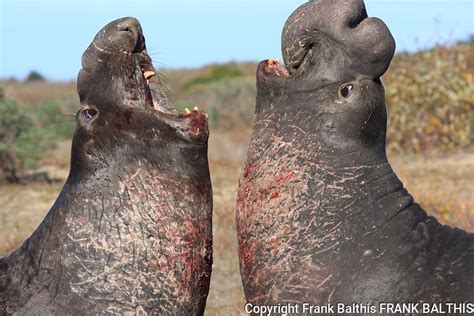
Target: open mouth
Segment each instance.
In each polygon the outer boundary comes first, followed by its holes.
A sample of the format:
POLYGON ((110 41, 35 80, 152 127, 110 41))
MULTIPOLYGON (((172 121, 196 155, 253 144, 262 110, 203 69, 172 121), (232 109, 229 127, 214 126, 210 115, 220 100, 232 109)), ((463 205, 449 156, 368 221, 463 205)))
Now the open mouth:
POLYGON ((278 60, 271 59, 267 59, 259 63, 257 70, 257 82, 258 86, 270 86, 275 85, 280 86, 284 81, 288 79, 291 75, 285 66, 278 60))
POLYGON ((289 73, 287 69, 281 64, 279 60, 267 59, 269 60, 264 61, 264 70, 267 75, 273 75, 277 77, 281 77, 284 78, 289 77, 289 73))
MULTIPOLYGON (((181 112, 171 107, 167 100, 166 96, 162 89, 162 84, 158 75, 151 63, 140 63, 143 78, 145 94, 145 105, 153 110, 154 115, 165 121, 170 125, 174 127, 187 139, 197 140, 206 138, 208 134, 208 114, 201 110, 196 106, 192 107, 192 109, 186 108, 181 112)), ((146 53, 145 49, 141 54, 146 53)))
POLYGON ((164 82, 153 66, 151 57, 147 53, 144 36, 139 21, 131 17, 124 17, 111 22, 100 30, 82 56, 82 68, 79 73, 77 87, 81 102, 86 107, 96 106, 99 111, 106 110, 112 105, 120 110, 116 116, 123 112, 124 118, 129 125, 135 109, 145 110, 143 114, 153 122, 153 118, 173 128, 186 140, 194 142, 206 143, 208 134, 208 116, 196 106, 179 111, 172 108, 169 103, 164 82))

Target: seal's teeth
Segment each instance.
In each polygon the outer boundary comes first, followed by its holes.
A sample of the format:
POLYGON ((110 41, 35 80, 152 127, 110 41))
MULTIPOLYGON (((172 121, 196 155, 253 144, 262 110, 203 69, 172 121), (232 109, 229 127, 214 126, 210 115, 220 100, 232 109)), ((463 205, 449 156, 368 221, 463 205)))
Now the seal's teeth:
POLYGON ((155 73, 154 71, 145 71, 144 74, 145 79, 147 79, 147 80, 156 74, 155 73))
POLYGON ((191 113, 191 111, 187 108, 184 109, 184 114, 185 116, 189 116, 191 113))
POLYGON ((267 62, 267 66, 272 66, 274 63, 273 59, 268 59, 267 62))
POLYGON ((208 120, 209 116, 206 112, 205 114, 206 120, 207 118, 208 120))
POLYGON ((194 106, 193 111, 199 111, 199 110, 198 106, 194 106))

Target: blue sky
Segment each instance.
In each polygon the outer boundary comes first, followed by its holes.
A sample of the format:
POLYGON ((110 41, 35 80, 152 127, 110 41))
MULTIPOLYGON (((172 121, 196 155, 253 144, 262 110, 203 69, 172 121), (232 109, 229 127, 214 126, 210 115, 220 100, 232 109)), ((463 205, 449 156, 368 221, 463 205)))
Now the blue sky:
MULTIPOLYGON (((124 16, 135 16, 142 22, 148 50, 156 66, 169 68, 198 67, 206 64, 232 61, 256 61, 280 56, 280 34, 285 21, 295 8, 306 1, 300 0, 141 0, 130 1, 116 0, 71 0, 67 1, 53 0, 0 0, 0 78, 15 77, 22 80, 33 68, 52 80, 74 80, 80 68, 80 57, 100 28, 112 20, 124 16)), ((369 16, 377 16, 386 22, 395 37, 398 50, 414 51, 421 48, 430 47, 437 43, 451 44, 458 39, 463 39, 474 33, 474 0, 443 0, 439 1, 419 0, 365 0, 369 16)))

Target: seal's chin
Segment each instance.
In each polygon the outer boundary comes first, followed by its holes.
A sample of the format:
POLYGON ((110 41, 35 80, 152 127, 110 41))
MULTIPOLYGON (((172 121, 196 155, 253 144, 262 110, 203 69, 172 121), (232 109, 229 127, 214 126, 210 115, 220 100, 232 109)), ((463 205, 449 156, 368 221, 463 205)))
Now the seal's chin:
POLYGON ((289 72, 282 64, 281 65, 280 60, 267 59, 269 60, 264 61, 264 72, 268 75, 272 75, 278 77, 286 78, 289 77, 289 72))
POLYGON ((279 60, 268 59, 259 63, 257 67, 257 86, 260 88, 272 87, 277 88, 281 87, 284 83, 290 76, 290 74, 283 64, 281 64, 279 60))

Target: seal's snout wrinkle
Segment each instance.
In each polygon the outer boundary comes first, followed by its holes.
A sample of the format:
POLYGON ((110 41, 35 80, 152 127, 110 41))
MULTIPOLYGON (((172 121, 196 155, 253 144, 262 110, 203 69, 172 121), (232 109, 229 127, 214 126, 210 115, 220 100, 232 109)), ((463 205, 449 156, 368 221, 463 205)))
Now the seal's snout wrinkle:
POLYGON ((350 68, 353 74, 360 76, 368 76, 372 78, 381 77, 388 67, 395 51, 395 43, 389 30, 381 20, 368 17, 363 1, 353 1, 336 0, 332 1, 314 1, 303 4, 288 18, 282 33, 282 52, 284 60, 291 74, 300 71, 304 72, 309 76, 324 78, 330 80, 340 79, 348 73, 344 69, 350 68), (305 65, 311 69, 300 69, 306 58, 314 59, 305 65), (317 59, 324 59, 323 63, 317 59), (326 58, 330 54, 332 58, 326 58))
POLYGON ((119 31, 126 32, 132 35, 135 39, 135 43, 136 43, 131 53, 135 53, 140 52, 145 49, 145 41, 140 23, 139 22, 136 18, 130 17, 128 18, 123 18, 122 22, 118 25, 118 29, 119 31))
POLYGON ((417 204, 394 173, 387 159, 385 148, 387 116, 384 88, 379 78, 387 69, 393 56, 395 44, 389 30, 381 20, 368 17, 362 0, 321 0, 308 2, 297 9, 288 19, 282 32, 282 49, 286 68, 271 60, 262 61, 257 68, 257 92, 255 118, 247 158, 240 178, 237 200, 237 225, 240 271, 247 302, 253 305, 306 304, 320 306, 337 302, 349 305, 356 303, 376 306, 382 302, 473 302, 474 295, 474 235, 440 224, 417 204))
POLYGON ((139 21, 133 18, 123 18, 111 22, 100 30, 82 56, 82 68, 78 75, 77 86, 81 107, 76 116, 76 129, 73 137, 70 174, 59 197, 40 226, 25 243, 8 257, 0 259, 0 314, 37 315, 63 315, 96 314, 203 315, 209 288, 212 263, 212 194, 207 156, 208 134, 207 115, 196 107, 188 116, 171 108, 161 81, 145 48, 145 40, 139 21))

